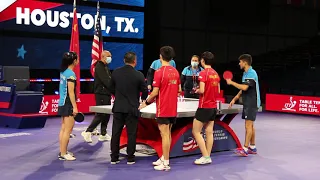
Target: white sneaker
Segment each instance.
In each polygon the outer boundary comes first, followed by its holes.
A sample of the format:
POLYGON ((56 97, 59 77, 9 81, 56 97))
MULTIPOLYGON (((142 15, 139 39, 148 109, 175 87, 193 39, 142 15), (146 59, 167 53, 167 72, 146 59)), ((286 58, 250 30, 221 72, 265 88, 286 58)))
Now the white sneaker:
POLYGON ((77 159, 69 154, 65 154, 64 156, 60 156, 59 159, 59 160, 72 161, 76 160, 77 159))
POLYGON ((85 142, 90 143, 92 143, 92 139, 91 136, 92 136, 91 132, 87 132, 83 131, 81 134, 83 137, 85 142))
POLYGON ((92 135, 96 135, 96 136, 101 134, 99 133, 98 129, 94 129, 94 132, 93 130, 92 135))
POLYGON ((104 135, 106 136, 100 135, 98 140, 101 141, 110 141, 111 139, 111 138, 108 134, 104 135))
POLYGON ((118 160, 116 161, 111 161, 110 164, 114 165, 120 163, 120 161, 118 160))
POLYGON ((155 166, 154 165, 154 169, 160 171, 167 171, 171 169, 169 165, 164 165, 164 163, 159 164, 161 165, 155 166))
POLYGON ((154 166, 158 166, 164 163, 163 162, 160 157, 158 160, 152 163, 154 166))
MULTIPOLYGON (((71 152, 67 151, 67 154, 69 154, 74 157, 74 154, 71 152)), ((61 157, 61 153, 59 153, 58 156, 59 159, 61 157)))
POLYGON ((194 162, 194 164, 201 165, 207 164, 211 164, 212 162, 211 158, 209 158, 201 157, 200 159, 196 159, 194 162))

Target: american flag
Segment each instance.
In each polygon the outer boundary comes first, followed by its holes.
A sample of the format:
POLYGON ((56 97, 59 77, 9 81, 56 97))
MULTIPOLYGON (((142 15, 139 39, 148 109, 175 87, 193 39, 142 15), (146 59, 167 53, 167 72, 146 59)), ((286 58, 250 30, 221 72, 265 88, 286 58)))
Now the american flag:
POLYGON ((95 26, 95 31, 92 46, 92 56, 91 69, 91 73, 93 77, 94 75, 95 66, 97 62, 98 61, 99 61, 101 57, 100 56, 103 49, 103 42, 101 30, 100 19, 100 14, 99 9, 100 11, 99 3, 98 1, 97 6, 97 20, 95 26))

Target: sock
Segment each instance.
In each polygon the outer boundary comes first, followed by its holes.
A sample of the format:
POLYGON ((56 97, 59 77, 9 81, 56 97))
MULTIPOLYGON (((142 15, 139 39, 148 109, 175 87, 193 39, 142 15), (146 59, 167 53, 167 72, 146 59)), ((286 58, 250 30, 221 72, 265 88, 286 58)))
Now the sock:
POLYGON ((161 156, 160 160, 163 161, 164 161, 164 156, 161 156))
POLYGON ((255 149, 257 147, 254 145, 250 145, 251 150, 252 149, 255 149))
POLYGON ((165 166, 169 165, 169 160, 164 160, 164 165, 167 165, 165 166))
POLYGON ((208 156, 204 156, 205 159, 210 159, 212 157, 208 156))
POLYGON ((243 147, 243 148, 247 153, 248 149, 247 147, 243 147))

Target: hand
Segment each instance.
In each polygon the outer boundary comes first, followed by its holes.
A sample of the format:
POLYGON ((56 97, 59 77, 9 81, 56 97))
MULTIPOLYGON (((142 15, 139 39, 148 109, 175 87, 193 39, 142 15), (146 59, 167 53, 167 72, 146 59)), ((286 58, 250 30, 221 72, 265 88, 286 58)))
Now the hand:
POLYGON ((148 90, 151 90, 153 88, 151 87, 153 86, 149 85, 147 86, 148 90))
POLYGON ((226 79, 227 84, 230 85, 234 82, 230 79, 226 79))
POLYGON ((73 113, 71 113, 75 116, 77 113, 78 115, 78 109, 77 108, 73 108, 73 113))
POLYGON ((147 106, 145 101, 143 101, 142 104, 141 103, 138 109, 140 110, 146 107, 147 106))
POLYGON ((200 89, 196 89, 195 92, 197 95, 199 93, 200 89))
POLYGON ((228 107, 229 108, 230 108, 235 104, 235 100, 233 99, 230 103, 228 107))

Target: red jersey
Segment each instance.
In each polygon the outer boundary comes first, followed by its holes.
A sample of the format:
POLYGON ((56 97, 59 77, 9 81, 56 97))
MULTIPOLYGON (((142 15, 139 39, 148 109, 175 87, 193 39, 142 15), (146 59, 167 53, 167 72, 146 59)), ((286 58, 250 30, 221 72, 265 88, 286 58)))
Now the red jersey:
POLYGON ((199 103, 199 108, 217 108, 216 96, 217 96, 219 92, 219 88, 220 78, 218 74, 214 69, 210 68, 206 68, 206 69, 200 72, 199 77, 199 81, 205 83, 205 87, 204 92, 203 94, 200 94, 199 103))
POLYGON ((178 94, 180 82, 180 77, 179 73, 174 67, 170 66, 163 66, 155 72, 154 76, 153 87, 158 87, 159 89, 159 93, 157 98, 156 99, 156 109, 157 107, 156 117, 175 117, 177 116, 177 112, 178 94))

